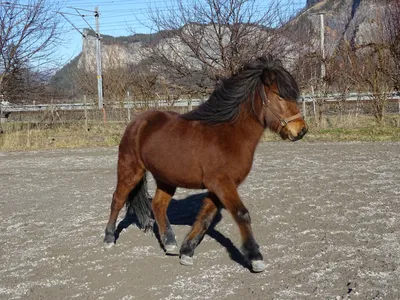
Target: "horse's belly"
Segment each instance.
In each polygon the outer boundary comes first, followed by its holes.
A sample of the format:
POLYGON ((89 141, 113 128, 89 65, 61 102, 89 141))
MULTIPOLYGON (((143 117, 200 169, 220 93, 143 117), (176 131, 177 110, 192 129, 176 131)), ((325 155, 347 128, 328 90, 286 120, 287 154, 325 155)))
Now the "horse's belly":
POLYGON ((152 174, 155 179, 173 186, 195 189, 199 189, 204 188, 203 181, 203 174, 199 158, 189 149, 183 149, 176 144, 170 144, 170 147, 151 147, 150 145, 144 149, 146 153, 142 156, 146 169, 152 174))
POLYGON ((186 165, 181 162, 177 162, 176 160, 171 160, 169 161, 164 161, 163 163, 159 163, 155 162, 146 164, 147 169, 153 176, 156 180, 161 181, 169 185, 179 187, 194 189, 200 189, 204 188, 202 180, 202 173, 200 169, 192 165, 186 165))

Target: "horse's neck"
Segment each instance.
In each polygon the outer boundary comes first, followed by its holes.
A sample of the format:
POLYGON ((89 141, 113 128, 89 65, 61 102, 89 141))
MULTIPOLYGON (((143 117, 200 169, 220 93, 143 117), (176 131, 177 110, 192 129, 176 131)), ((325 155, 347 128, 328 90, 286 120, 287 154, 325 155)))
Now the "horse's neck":
MULTIPOLYGON (((236 123, 237 129, 241 134, 241 141, 244 143, 254 152, 256 147, 260 140, 263 134, 265 129, 260 118, 259 119, 258 113, 254 114, 255 113, 247 109, 242 109, 240 113, 239 117, 236 123)), ((257 113, 257 105, 255 108, 257 113)))

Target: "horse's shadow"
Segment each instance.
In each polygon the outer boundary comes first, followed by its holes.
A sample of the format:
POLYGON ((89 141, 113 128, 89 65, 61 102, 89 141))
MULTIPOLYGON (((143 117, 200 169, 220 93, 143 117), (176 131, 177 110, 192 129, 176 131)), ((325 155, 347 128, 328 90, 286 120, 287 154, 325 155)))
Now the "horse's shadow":
MULTIPOLYGON (((167 215, 169 220, 172 225, 193 225, 196 219, 196 217, 202 205, 206 193, 202 193, 193 195, 181 200, 172 199, 167 210, 167 215)), ((219 211, 206 233, 209 236, 215 240, 224 247, 225 247, 231 258, 231 259, 244 267, 248 268, 248 264, 242 254, 232 242, 231 240, 214 228, 221 221, 222 217, 221 213, 219 211)), ((115 242, 118 239, 123 229, 125 229, 133 224, 137 226, 138 222, 137 218, 135 214, 126 214, 123 220, 118 225, 115 234, 115 242)), ((153 231, 161 247, 163 248, 156 223, 153 227, 153 231)))

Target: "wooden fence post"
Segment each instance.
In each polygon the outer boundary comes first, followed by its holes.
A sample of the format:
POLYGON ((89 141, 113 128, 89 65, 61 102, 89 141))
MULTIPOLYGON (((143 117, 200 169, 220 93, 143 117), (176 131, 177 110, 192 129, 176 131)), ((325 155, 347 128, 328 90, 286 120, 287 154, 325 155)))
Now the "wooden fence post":
POLYGON ((30 139, 30 122, 28 122, 27 125, 27 148, 30 148, 31 144, 30 139))
POLYGON ((105 125, 106 121, 106 111, 104 107, 104 105, 102 109, 103 117, 103 122, 105 125))
POLYGON ((128 116, 128 121, 131 121, 131 111, 130 113, 131 104, 129 103, 130 97, 130 93, 131 92, 127 91, 127 97, 126 101, 128 116))
POLYGON ((85 123, 85 130, 87 133, 88 129, 88 122, 87 107, 87 99, 85 94, 84 96, 84 107, 85 123))
POLYGON ((398 105, 398 112, 400 115, 400 96, 399 94, 398 105))
POLYGON ((316 102, 315 97, 314 88, 315 87, 311 86, 312 100, 313 104, 313 108, 314 118, 316 117, 316 102))
POLYGON ((191 111, 192 109, 192 99, 188 99, 188 111, 191 111))

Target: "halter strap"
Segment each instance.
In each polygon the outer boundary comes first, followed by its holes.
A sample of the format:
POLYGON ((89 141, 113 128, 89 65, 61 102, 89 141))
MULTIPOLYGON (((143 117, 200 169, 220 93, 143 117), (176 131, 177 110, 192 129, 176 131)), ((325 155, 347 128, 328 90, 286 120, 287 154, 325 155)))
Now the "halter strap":
MULTIPOLYGON (((270 102, 266 95, 264 88, 260 86, 261 89, 260 94, 261 97, 263 102, 263 106, 264 106, 270 109, 270 110, 279 121, 279 126, 277 130, 276 131, 277 134, 280 134, 281 130, 291 122, 297 119, 302 118, 302 116, 301 112, 288 118, 282 118, 279 114, 274 108, 267 104, 271 103, 270 102)), ((273 91, 276 94, 281 98, 279 94, 273 91)))

